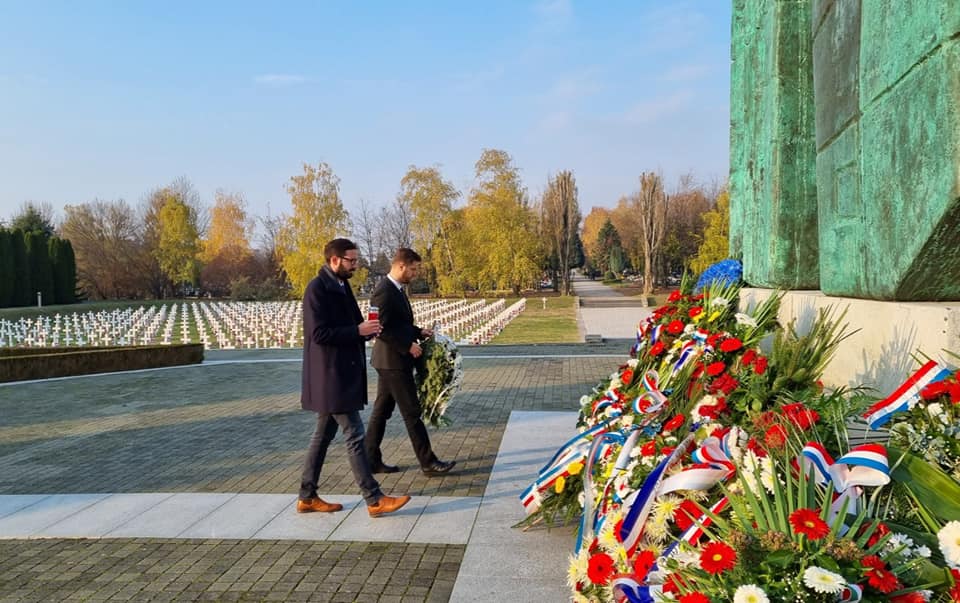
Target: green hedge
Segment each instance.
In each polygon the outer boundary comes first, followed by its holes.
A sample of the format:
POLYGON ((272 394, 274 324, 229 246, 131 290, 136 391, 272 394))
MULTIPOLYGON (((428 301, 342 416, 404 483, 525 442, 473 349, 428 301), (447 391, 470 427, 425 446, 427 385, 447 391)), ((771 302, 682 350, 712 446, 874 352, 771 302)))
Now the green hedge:
POLYGON ((196 364, 203 361, 204 349, 202 344, 179 344, 166 346, 133 346, 89 348, 0 348, 0 382, 7 382, 151 368, 196 364))

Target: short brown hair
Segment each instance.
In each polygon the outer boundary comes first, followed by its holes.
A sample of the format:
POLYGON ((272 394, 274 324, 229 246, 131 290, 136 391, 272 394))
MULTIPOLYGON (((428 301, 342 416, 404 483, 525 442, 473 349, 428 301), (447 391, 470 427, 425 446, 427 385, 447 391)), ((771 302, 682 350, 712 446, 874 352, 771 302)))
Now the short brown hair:
POLYGON ((400 264, 409 265, 418 262, 422 262, 422 259, 420 255, 412 249, 404 247, 401 247, 397 249, 392 261, 392 264, 400 264))

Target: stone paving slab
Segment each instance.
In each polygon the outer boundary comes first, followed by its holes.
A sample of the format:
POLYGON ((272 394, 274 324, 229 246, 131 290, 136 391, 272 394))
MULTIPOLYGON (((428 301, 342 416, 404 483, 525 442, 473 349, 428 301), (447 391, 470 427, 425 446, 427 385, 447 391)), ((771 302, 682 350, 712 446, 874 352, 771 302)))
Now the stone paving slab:
POLYGON ((296 495, 274 494, 250 494, 240 493, 195 523, 174 535, 179 538, 236 539, 251 538, 284 511, 292 511, 296 499, 296 495))
MULTIPOLYGON (((30 535, 35 538, 99 538, 142 515, 173 495, 168 493, 152 493, 150 494, 114 494, 106 497, 76 513, 67 515, 61 520, 30 535)), ((10 518, 15 522, 19 513, 10 518)), ((54 496, 50 499, 64 499, 60 496, 54 496)))
POLYGON ((0 532, 9 538, 28 537, 61 520, 90 506, 107 497, 107 494, 75 494, 59 497, 45 497, 34 503, 16 512, 0 518, 0 532))
POLYGON ((233 498, 236 494, 218 493, 194 494, 179 493, 169 496, 146 511, 132 518, 107 533, 107 537, 126 537, 137 538, 152 537, 159 538, 170 537, 179 533, 224 505, 233 498))
POLYGON ((347 515, 362 503, 362 498, 358 495, 332 495, 323 494, 322 498, 329 502, 336 502, 342 504, 345 508, 339 513, 319 513, 299 514, 295 512, 296 495, 291 497, 288 505, 269 522, 253 534, 253 538, 262 539, 319 540, 326 540, 341 523, 347 515))

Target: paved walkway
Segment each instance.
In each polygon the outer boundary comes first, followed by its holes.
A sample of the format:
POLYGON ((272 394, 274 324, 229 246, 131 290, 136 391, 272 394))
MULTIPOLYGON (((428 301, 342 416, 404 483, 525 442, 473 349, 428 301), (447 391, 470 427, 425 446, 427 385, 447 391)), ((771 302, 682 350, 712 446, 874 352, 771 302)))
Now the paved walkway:
POLYGON ((295 351, 210 353, 208 365, 17 384, 0 388, 0 601, 91 600, 475 601, 516 600, 519 591, 539 600, 565 599, 565 559, 573 539, 569 530, 523 532, 509 528, 524 516, 516 496, 544 461, 572 432, 578 398, 622 362, 627 350, 622 341, 597 346, 488 346, 465 349, 465 386, 449 413, 455 424, 430 435, 439 456, 459 461, 455 473, 437 479, 421 475, 399 418, 389 422, 384 448, 387 461, 402 465, 402 472, 380 477, 386 493, 411 493, 415 500, 397 515, 370 520, 356 493, 342 445, 334 441, 319 487, 323 495, 348 505, 342 513, 297 515, 292 509, 301 458, 313 426, 310 414, 298 411, 299 363, 295 351))
POLYGON ((618 307, 579 306, 578 321, 583 335, 597 334, 607 339, 628 339, 635 342, 637 324, 652 313, 652 309, 642 305, 640 299, 626 298, 615 289, 603 284, 599 281, 594 281, 578 275, 574 277, 572 284, 575 294, 580 297, 587 303, 607 300, 620 302, 618 307))

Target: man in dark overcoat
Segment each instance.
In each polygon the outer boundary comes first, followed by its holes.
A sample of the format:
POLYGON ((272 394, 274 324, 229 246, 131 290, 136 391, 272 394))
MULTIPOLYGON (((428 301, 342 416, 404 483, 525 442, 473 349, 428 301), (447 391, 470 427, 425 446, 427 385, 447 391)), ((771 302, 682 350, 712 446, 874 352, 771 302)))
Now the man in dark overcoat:
POLYGON ((409 496, 392 497, 384 495, 372 473, 364 446, 364 428, 360 413, 367 401, 365 341, 381 332, 379 320, 364 320, 348 282, 356 270, 359 259, 357 246, 348 239, 338 238, 329 242, 324 249, 326 263, 317 276, 307 286, 303 302, 304 328, 304 346, 301 403, 303 409, 317 412, 318 422, 305 459, 297 507, 298 512, 334 512, 342 509, 342 504, 323 501, 317 494, 317 484, 328 447, 339 429, 344 433, 351 470, 367 505, 370 516, 375 517, 397 510, 410 500, 409 496))
POLYGON ((385 426, 395 407, 398 407, 422 472, 428 476, 439 476, 449 472, 455 466, 455 461, 440 461, 433 451, 427 430, 421 418, 422 411, 414 376, 415 361, 424 353, 418 341, 433 334, 432 330, 416 326, 411 305, 403 290, 417 275, 422 262, 421 256, 412 249, 400 247, 394 256, 389 274, 378 282, 371 297, 371 304, 377 306, 382 329, 374 344, 370 362, 378 373, 377 394, 368 424, 365 442, 368 457, 375 473, 391 473, 399 471, 399 467, 385 463, 382 456, 381 444, 385 433, 385 426))

